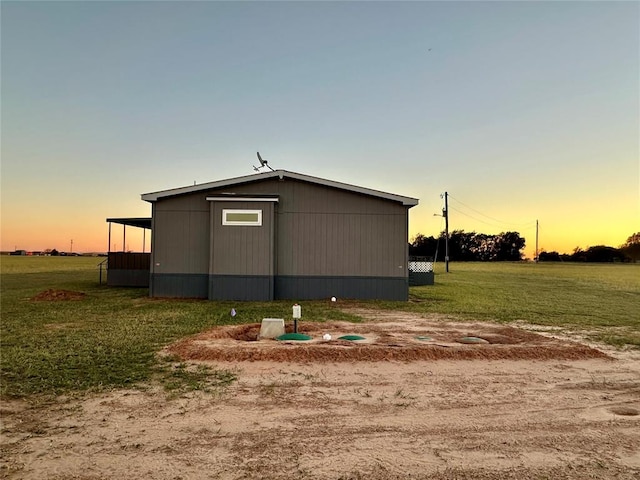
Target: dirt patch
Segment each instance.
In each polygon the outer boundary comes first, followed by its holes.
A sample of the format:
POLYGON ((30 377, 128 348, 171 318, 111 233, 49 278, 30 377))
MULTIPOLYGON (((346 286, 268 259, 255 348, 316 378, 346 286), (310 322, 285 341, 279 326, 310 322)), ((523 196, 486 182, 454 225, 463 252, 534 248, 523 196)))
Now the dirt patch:
POLYGON ((637 409, 625 406, 617 406, 619 407, 614 407, 610 409, 611 412, 617 415, 626 416, 636 416, 640 414, 640 411, 637 409))
MULTIPOLYGON (((24 402, 4 402, 0 410, 2 425, 0 440, 0 476, 10 479, 159 479, 248 479, 367 480, 534 479, 574 479, 597 478, 634 480, 640 477, 640 416, 633 413, 640 411, 640 355, 630 352, 591 353, 599 349, 582 350, 579 344, 562 339, 546 339, 535 333, 503 326, 455 322, 449 319, 373 311, 364 314, 365 324, 300 324, 314 339, 307 344, 257 341, 256 325, 219 328, 172 345, 168 350, 185 353, 196 352, 263 351, 271 360, 189 360, 185 363, 234 372, 238 380, 224 389, 206 392, 196 391, 174 398, 153 384, 142 390, 122 390, 76 398, 59 398, 46 406, 24 402), (521 347, 585 353, 581 358, 489 359, 465 357, 465 351, 504 351, 521 347), (422 352, 431 350, 457 353, 449 359, 386 360, 371 352, 422 352), (364 342, 322 342, 322 334, 362 334, 364 342), (489 344, 460 344, 455 340, 463 336, 482 336, 489 344), (308 350, 319 352, 322 361, 311 361, 308 350), (351 360, 335 352, 356 352, 351 360)), ((256 358, 254 352, 239 357, 256 358)))
POLYGON ((72 301, 81 300, 85 298, 86 294, 82 292, 73 291, 61 289, 48 289, 38 294, 31 299, 34 301, 72 301))
MULTIPOLYGON (((216 361, 339 362, 410 361, 452 359, 481 360, 516 359, 542 360, 549 359, 567 359, 606 358, 606 354, 599 350, 579 343, 548 337, 513 327, 478 323, 444 322, 415 318, 408 323, 397 318, 392 322, 358 323, 336 322, 319 323, 301 322, 297 331, 311 337, 311 341, 279 341, 271 339, 259 339, 260 324, 219 327, 182 340, 168 347, 166 353, 176 355, 185 360, 216 361), (355 341, 340 339, 356 335, 364 339, 355 341), (324 339, 328 333, 332 340, 324 339)), ((293 326, 287 325, 286 332, 292 332, 293 326)), ((367 316, 366 310, 359 313, 367 316)))

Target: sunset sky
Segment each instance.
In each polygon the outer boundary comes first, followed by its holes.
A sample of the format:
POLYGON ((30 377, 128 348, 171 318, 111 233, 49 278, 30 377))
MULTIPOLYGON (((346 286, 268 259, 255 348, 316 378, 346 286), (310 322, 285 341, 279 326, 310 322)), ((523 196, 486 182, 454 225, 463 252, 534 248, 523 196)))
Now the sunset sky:
MULTIPOLYGON (((632 2, 24 2, 2 1, 1 8, 1 214, 1 250, 56 248, 84 252, 108 250, 106 217, 150 216, 150 205, 139 198, 143 193, 251 174, 258 150, 274 167, 421 199, 410 212, 410 234, 438 235, 443 228, 441 193, 450 193, 450 228, 487 233, 517 231, 527 239, 526 254, 531 257, 535 246, 535 221, 540 220, 540 248, 563 253, 600 244, 618 246, 640 228, 640 3, 632 2)), ((128 228, 126 249, 142 251, 141 233, 128 228)), ((122 227, 113 227, 112 249, 122 250, 122 227)))

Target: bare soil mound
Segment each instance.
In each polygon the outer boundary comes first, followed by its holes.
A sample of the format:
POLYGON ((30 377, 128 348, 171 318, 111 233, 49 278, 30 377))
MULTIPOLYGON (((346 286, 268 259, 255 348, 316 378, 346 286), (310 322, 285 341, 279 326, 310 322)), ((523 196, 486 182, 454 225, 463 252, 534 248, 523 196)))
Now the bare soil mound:
POLYGON ((31 299, 37 301, 59 301, 80 300, 85 298, 86 294, 82 292, 73 291, 61 289, 48 289, 38 294, 31 299))
MULTIPOLYGON (((408 323, 399 318, 394 320, 369 323, 330 322, 322 323, 301 322, 297 331, 311 337, 310 341, 281 341, 270 339, 259 339, 260 323, 218 327, 179 341, 169 346, 164 352, 176 355, 185 360, 308 362, 405 361, 452 359, 475 359, 479 360, 520 359, 527 360, 607 358, 605 353, 586 345, 548 337, 509 326, 475 323, 446 322, 423 319, 408 323), (353 334, 364 338, 356 341, 339 339, 353 334), (329 334, 332 340, 323 340, 324 334, 329 334)), ((287 325, 286 332, 293 332, 293 325, 287 325)))

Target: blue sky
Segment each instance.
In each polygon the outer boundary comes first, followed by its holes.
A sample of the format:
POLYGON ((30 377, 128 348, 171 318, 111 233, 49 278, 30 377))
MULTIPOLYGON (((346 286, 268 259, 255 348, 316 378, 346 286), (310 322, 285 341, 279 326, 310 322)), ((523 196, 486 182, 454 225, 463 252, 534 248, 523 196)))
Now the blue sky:
POLYGON ((541 248, 562 251, 599 244, 618 245, 640 228, 639 102, 640 78, 640 3, 634 2, 2 2, 2 250, 55 248, 88 251, 106 249, 106 217, 150 215, 150 205, 140 200, 141 193, 251 174, 258 150, 275 167, 419 198, 420 205, 411 210, 410 232, 436 236, 442 228, 440 193, 451 193, 450 228, 490 233, 516 229, 526 237, 528 252, 534 245, 535 219, 540 220, 541 248))

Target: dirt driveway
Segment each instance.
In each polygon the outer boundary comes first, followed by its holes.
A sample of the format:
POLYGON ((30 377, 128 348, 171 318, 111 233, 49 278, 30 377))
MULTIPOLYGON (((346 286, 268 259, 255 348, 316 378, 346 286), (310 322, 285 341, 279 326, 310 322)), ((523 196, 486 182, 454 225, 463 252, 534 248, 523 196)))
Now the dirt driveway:
POLYGON ((257 340, 249 327, 218 329, 177 343, 168 349, 190 360, 233 371, 238 380, 219 393, 193 392, 174 398, 158 388, 110 392, 38 406, 17 401, 2 404, 2 477, 19 479, 506 479, 510 478, 635 479, 640 477, 640 354, 607 352, 528 331, 481 324, 462 324, 401 313, 361 312, 368 323, 306 325, 313 340, 303 345, 257 340), (352 342, 335 339, 345 333, 362 335, 363 340, 352 342), (332 333, 332 341, 321 341, 322 333, 332 333), (468 336, 472 343, 459 343, 468 336))

